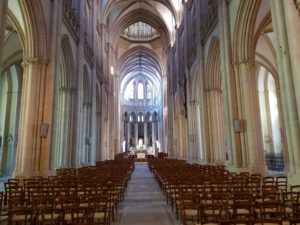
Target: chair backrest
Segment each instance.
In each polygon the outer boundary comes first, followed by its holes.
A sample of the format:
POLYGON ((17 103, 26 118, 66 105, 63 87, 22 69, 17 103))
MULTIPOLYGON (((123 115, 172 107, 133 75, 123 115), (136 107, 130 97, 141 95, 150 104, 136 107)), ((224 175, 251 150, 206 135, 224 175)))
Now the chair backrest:
POLYGON ((291 192, 300 192, 300 184, 298 185, 291 185, 291 192))
POLYGON ((94 214, 93 208, 88 206, 75 206, 77 207, 73 207, 72 210, 71 215, 72 225, 89 225, 93 224, 94 214))

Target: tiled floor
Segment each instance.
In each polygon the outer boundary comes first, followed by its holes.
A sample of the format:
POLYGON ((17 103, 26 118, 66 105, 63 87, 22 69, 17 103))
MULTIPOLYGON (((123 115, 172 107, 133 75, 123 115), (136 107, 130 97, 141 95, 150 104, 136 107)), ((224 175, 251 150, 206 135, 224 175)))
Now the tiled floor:
POLYGON ((165 198, 162 193, 160 188, 149 169, 147 163, 136 163, 135 170, 132 175, 125 193, 125 198, 120 207, 118 215, 113 225, 180 225, 180 222, 176 218, 175 214, 167 204, 165 198))

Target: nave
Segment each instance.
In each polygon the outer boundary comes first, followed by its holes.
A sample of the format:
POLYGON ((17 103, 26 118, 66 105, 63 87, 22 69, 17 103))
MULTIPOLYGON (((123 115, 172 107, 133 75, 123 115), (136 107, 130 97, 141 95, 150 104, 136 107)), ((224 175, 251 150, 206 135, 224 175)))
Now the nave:
POLYGON ((168 205, 162 192, 158 184, 153 175, 150 171, 147 162, 139 162, 135 164, 135 169, 131 176, 131 178, 126 189, 124 201, 121 204, 120 211, 117 220, 113 225, 157 225, 180 225, 180 222, 176 219, 176 215, 171 211, 171 207, 168 205))

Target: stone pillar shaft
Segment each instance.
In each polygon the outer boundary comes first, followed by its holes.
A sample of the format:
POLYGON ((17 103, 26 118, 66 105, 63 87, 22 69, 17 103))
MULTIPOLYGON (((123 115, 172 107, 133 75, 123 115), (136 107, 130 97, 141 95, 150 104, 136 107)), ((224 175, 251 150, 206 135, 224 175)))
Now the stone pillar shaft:
POLYGON ((154 121, 152 121, 152 143, 153 151, 157 152, 156 151, 156 122, 154 121))
POLYGON ((3 62, 2 61, 3 52, 3 47, 5 34, 6 26, 7 16, 8 0, 4 0, 0 1, 0 75, 1 75, 3 71, 2 70, 2 66, 1 66, 3 62))
POLYGON ((235 64, 235 73, 237 82, 236 86, 239 87, 238 91, 240 98, 238 99, 239 105, 240 115, 243 123, 243 128, 240 133, 242 142, 242 162, 243 167, 249 169, 255 173, 259 173, 264 172, 265 168, 264 164, 264 157, 263 152, 262 139, 259 116, 259 104, 257 92, 257 88, 256 81, 254 73, 254 62, 250 60, 246 61, 242 61, 235 64))
POLYGON ((286 16, 284 10, 287 7, 283 5, 288 3, 284 1, 270 1, 271 10, 272 14, 273 28, 277 38, 278 38, 275 48, 276 51, 279 76, 279 79, 283 109, 284 119, 289 159, 288 161, 290 173, 300 173, 300 149, 300 140, 299 115, 297 109, 297 99, 294 80, 293 78, 299 75, 293 74, 291 58, 291 54, 289 46, 288 34, 286 20, 286 16))
POLYGON ((127 124, 127 138, 126 142, 127 140, 126 146, 127 144, 127 152, 129 150, 130 144, 131 133, 130 130, 131 132, 130 127, 131 123, 129 121, 125 124, 127 124))
POLYGON ((135 135, 134 136, 136 148, 138 145, 138 122, 135 122, 134 125, 134 133, 135 135))
POLYGON ((238 144, 240 139, 239 134, 234 132, 233 120, 237 117, 237 108, 234 101, 236 93, 235 87, 234 86, 235 82, 233 74, 233 69, 231 64, 232 58, 232 53, 230 30, 230 25, 228 1, 220 0, 218 2, 218 12, 220 24, 220 44, 221 64, 222 88, 223 92, 224 108, 225 125, 224 129, 226 130, 225 134, 229 164, 234 167, 239 167, 238 162, 239 148, 237 149, 238 144))
POLYGON ((148 142, 147 127, 147 122, 144 122, 144 144, 146 148, 148 146, 148 142))
POLYGON ((22 97, 20 113, 19 138, 15 170, 14 175, 18 177, 26 177, 43 174, 48 171, 49 165, 49 153, 43 153, 41 148, 42 142, 42 138, 40 135, 41 126, 43 122, 44 89, 45 87, 45 75, 46 63, 35 58, 25 60, 24 67, 22 97))

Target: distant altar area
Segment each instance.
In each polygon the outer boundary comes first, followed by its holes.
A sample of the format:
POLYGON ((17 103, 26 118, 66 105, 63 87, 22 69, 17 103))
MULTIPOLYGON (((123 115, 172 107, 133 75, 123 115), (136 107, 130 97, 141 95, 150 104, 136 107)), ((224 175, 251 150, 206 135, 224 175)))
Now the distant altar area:
POLYGON ((134 157, 140 159, 145 158, 149 155, 154 156, 156 155, 155 151, 152 146, 147 147, 143 146, 140 146, 136 147, 130 147, 129 155, 130 154, 132 156, 136 156, 134 157))

